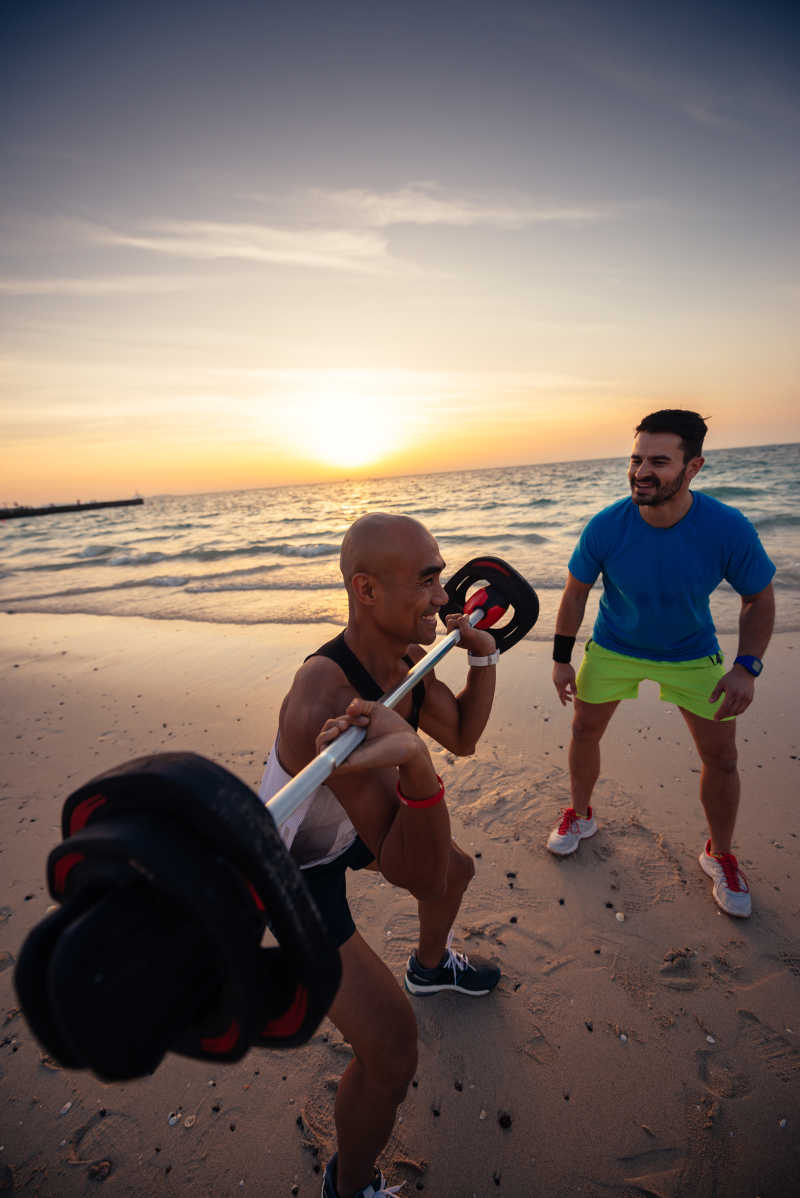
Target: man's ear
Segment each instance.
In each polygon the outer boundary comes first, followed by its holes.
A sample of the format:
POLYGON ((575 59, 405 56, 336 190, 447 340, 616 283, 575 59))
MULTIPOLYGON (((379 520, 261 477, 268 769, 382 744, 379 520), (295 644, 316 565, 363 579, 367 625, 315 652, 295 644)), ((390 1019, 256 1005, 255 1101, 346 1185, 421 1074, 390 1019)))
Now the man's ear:
POLYGON ((696 476, 704 464, 705 459, 701 456, 693 458, 686 464, 686 477, 689 481, 696 476))
POLYGON ((354 595, 358 601, 365 605, 374 605, 376 594, 375 581, 372 575, 364 572, 354 573, 351 579, 351 587, 354 595))

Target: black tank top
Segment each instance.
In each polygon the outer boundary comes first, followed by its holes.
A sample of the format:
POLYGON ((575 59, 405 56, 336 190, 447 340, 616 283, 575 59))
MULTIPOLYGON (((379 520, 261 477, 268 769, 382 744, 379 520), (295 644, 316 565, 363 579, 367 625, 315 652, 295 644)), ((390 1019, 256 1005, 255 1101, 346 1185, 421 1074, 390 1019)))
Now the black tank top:
MULTIPOLYGON (((362 698, 373 701, 380 699, 385 693, 347 645, 342 632, 308 656, 325 656, 338 664, 353 687, 362 698)), ((412 709, 406 721, 417 731, 419 720, 419 713, 425 698, 426 690, 424 682, 420 680, 412 690, 412 709)), ((414 664, 410 657, 404 656, 403 660, 412 668, 414 664)))

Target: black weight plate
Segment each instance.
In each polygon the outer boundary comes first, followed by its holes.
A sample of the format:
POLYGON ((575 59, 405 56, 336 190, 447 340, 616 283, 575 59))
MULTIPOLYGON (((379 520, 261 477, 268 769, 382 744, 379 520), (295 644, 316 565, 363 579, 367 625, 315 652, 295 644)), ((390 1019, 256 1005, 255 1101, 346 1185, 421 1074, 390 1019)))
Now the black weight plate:
POLYGON ((482 585, 491 587, 493 592, 501 595, 508 609, 513 609, 510 618, 502 625, 493 625, 490 630, 501 654, 525 637, 535 624, 539 614, 539 601, 536 592, 524 577, 501 559, 488 556, 473 559, 460 568, 450 579, 445 586, 450 601, 439 610, 443 622, 448 614, 462 612, 471 591, 482 585))

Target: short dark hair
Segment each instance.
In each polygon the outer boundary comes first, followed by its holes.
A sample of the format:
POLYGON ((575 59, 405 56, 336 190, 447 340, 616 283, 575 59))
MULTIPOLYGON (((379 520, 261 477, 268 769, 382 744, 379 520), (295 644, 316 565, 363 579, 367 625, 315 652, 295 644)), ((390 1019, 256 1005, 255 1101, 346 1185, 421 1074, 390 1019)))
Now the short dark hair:
POLYGON ((663 409, 650 414, 644 418, 636 428, 636 433, 673 433, 681 439, 685 463, 695 457, 701 456, 705 436, 708 430, 704 419, 697 412, 681 409, 663 409))

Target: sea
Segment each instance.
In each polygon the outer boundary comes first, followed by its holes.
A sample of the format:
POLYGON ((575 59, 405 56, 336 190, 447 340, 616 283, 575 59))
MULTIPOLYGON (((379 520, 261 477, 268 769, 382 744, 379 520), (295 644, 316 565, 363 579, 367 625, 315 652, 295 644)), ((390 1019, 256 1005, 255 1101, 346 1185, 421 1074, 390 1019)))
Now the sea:
MULTIPOLYGON (((143 505, 0 521, 0 612, 91 613, 106 616, 244 624, 345 624, 346 604, 338 568, 339 547, 345 530, 359 515, 375 511, 404 513, 419 519, 434 533, 447 566, 444 579, 473 557, 489 554, 504 559, 529 580, 540 600, 540 618, 530 637, 549 640, 570 554, 586 521, 601 508, 628 493, 625 458, 613 458, 231 491, 146 497, 143 505)), ((776 567, 777 628, 800 631, 800 443, 710 450, 693 488, 741 509, 752 522, 776 567)), ((740 602, 725 582, 712 597, 712 613, 720 634, 735 634, 740 602)), ((588 633, 600 592, 599 582, 590 597, 584 629, 588 633)))

